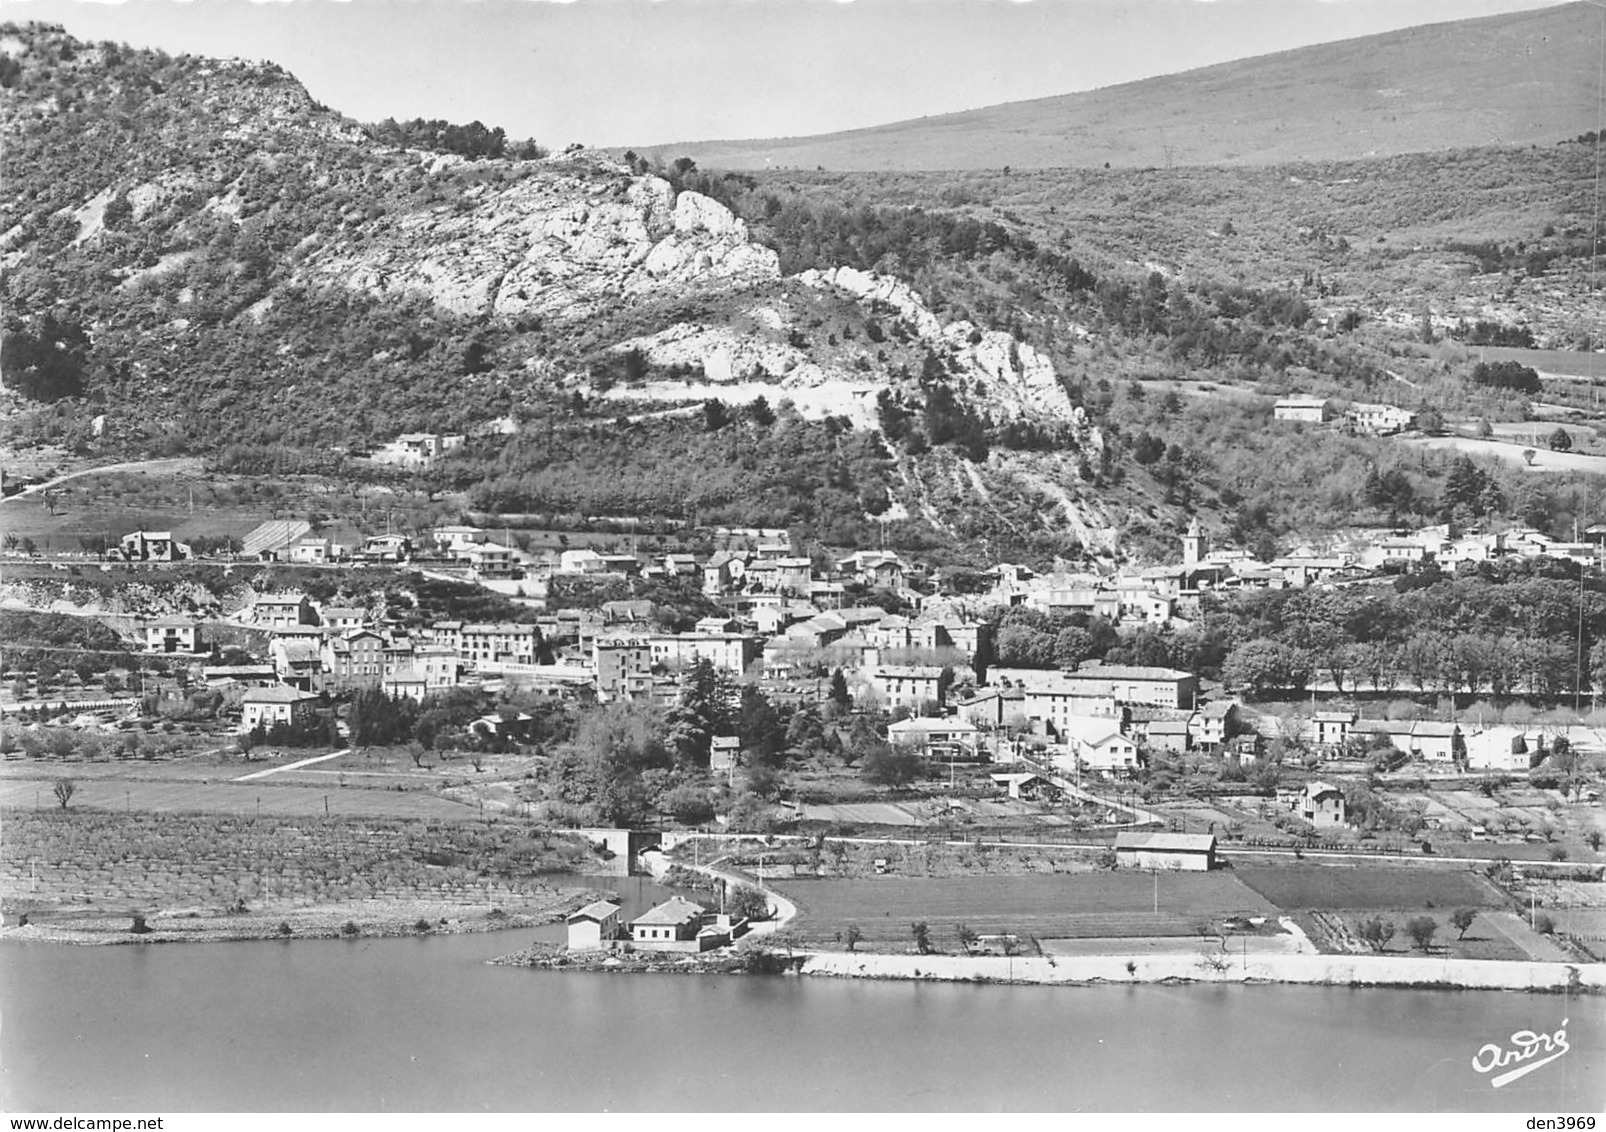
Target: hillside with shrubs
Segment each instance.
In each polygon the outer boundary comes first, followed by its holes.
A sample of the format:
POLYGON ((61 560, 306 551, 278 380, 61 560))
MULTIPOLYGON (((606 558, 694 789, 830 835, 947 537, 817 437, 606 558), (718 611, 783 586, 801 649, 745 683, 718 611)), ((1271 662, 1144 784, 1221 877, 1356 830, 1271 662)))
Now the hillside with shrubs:
POLYGON ((1595 506, 1594 480, 1477 465, 1494 487, 1468 506, 1448 487, 1455 454, 1272 422, 1271 400, 1297 392, 1501 421, 1526 420, 1538 393, 1524 373, 1477 363, 1481 344, 1588 345, 1590 311, 1574 303, 1587 269, 1589 148, 1581 143, 1262 168, 916 174, 727 173, 582 151, 553 155, 486 125, 417 120, 360 125, 317 103, 281 68, 84 43, 39 24, 0 28, 0 253, 3 257, 7 452, 48 445, 91 460, 192 453, 239 475, 291 470, 337 482, 387 480, 362 458, 401 431, 463 432, 470 441, 434 468, 400 477, 412 490, 483 512, 789 527, 824 545, 884 544, 971 560, 1007 555, 1035 562, 1160 551, 1187 510, 1251 544, 1287 545, 1358 521, 1413 522, 1457 510, 1560 529, 1595 506))

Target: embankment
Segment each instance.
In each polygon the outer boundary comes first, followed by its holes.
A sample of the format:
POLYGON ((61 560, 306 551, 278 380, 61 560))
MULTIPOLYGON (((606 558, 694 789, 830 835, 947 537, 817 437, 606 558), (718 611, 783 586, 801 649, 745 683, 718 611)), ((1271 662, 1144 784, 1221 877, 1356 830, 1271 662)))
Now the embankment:
POLYGON ((1606 992, 1606 964, 1575 964, 1455 959, 1411 956, 1285 955, 1266 954, 1243 957, 1188 955, 1155 955, 1066 957, 926 956, 816 951, 802 965, 802 974, 823 976, 944 981, 971 981, 1057 985, 1184 982, 1237 983, 1290 983, 1339 986, 1509 990, 1551 992, 1567 991, 1606 992))

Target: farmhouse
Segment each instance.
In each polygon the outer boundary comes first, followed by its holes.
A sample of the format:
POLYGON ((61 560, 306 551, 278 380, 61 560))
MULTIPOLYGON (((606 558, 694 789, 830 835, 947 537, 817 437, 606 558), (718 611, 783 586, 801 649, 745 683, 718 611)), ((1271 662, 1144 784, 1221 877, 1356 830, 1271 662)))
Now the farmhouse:
POLYGON ((342 689, 374 687, 378 684, 382 671, 384 639, 378 632, 366 629, 356 629, 333 639, 325 646, 323 662, 334 685, 342 689))
POLYGON ((650 696, 652 685, 652 654, 650 646, 645 641, 616 638, 596 641, 593 647, 595 686, 599 702, 606 703, 635 700, 650 696))
POLYGON ((1189 721, 1190 733, 1195 743, 1212 750, 1218 749, 1241 730, 1241 725, 1238 704, 1234 701, 1213 701, 1202 706, 1189 721))
POLYGON ((1111 696, 1118 702, 1170 708, 1190 707, 1198 689, 1197 677, 1189 672, 1161 667, 1110 665, 1090 660, 1074 671, 1062 674, 1061 681, 1083 696, 1111 696))
POLYGON ((1022 724, 1025 719, 1025 694, 1018 689, 989 688, 981 690, 974 696, 957 704, 959 717, 982 728, 995 729, 1022 724))
POLYGON ((928 704, 942 705, 945 691, 942 668, 935 666, 898 665, 884 665, 873 670, 870 680, 873 689, 889 710, 901 707, 918 713, 928 704))
POLYGON ((712 914, 699 905, 676 895, 633 921, 629 925, 632 942, 638 950, 681 951, 702 951, 724 946, 745 932, 747 920, 722 914, 712 914))
POLYGON ((1118 833, 1115 844, 1117 867, 1191 871, 1208 871, 1215 866, 1215 836, 1207 834, 1181 834, 1131 831, 1118 833))
POLYGON ((405 697, 421 703, 428 693, 428 681, 425 675, 414 667, 399 669, 382 677, 380 687, 383 694, 394 700, 399 700, 405 697))
POLYGON ((725 634, 682 633, 654 635, 646 638, 653 662, 666 668, 677 668, 689 666, 705 658, 716 668, 740 676, 758 655, 757 643, 753 638, 739 634, 725 634))
POLYGON ((270 655, 279 679, 287 685, 304 691, 316 693, 322 691, 324 686, 324 660, 319 642, 311 639, 275 638, 270 644, 270 655))
POLYGON ((337 557, 335 545, 329 539, 311 535, 306 535, 292 543, 285 555, 289 561, 298 564, 324 564, 337 557))
POLYGON ((1088 769, 1123 775, 1136 770, 1139 764, 1138 748, 1132 740, 1123 734, 1119 721, 1107 718, 1087 717, 1071 717, 1058 728, 1068 744, 1068 753, 1054 758, 1055 764, 1074 772, 1078 764, 1088 769))
POLYGON ((600 949, 619 935, 620 904, 610 900, 602 900, 591 903, 571 914, 567 920, 567 947, 571 950, 591 950, 600 949))
POLYGON ((1465 753, 1465 745, 1458 725, 1453 722, 1417 721, 1410 731, 1410 752, 1427 761, 1451 762, 1465 753))
POLYGON ((1005 789, 1009 798, 1019 800, 1054 800, 1064 793, 1053 782, 1037 774, 1029 772, 1013 772, 1009 773, 996 773, 989 776, 992 782, 1005 789))
POLYGON ((168 654, 179 653, 195 654, 203 650, 202 630, 199 622, 187 618, 170 616, 152 620, 144 626, 147 652, 168 654))
POLYGON ((120 554, 127 561, 176 561, 191 557, 191 546, 176 541, 170 531, 154 532, 138 531, 124 536, 120 541, 120 554))
POLYGON ((1300 817, 1318 828, 1330 828, 1344 825, 1347 819, 1346 800, 1341 790, 1331 784, 1319 781, 1313 781, 1306 784, 1298 799, 1297 810, 1300 817))
POLYGON ((975 754, 980 729, 965 719, 917 717, 902 720, 889 725, 887 729, 888 741, 896 746, 910 747, 941 757, 975 754))
POLYGON ((1295 396, 1278 400, 1274 407, 1274 416, 1276 420, 1296 422, 1322 424, 1332 419, 1333 411, 1331 403, 1325 398, 1302 396, 1295 396))
POLYGON ((535 625, 512 623, 466 624, 461 629, 461 653, 467 659, 483 665, 494 665, 511 663, 534 664, 540 643, 540 633, 535 625))
POLYGON ((303 726, 311 722, 313 715, 313 705, 317 702, 318 696, 286 686, 279 686, 247 690, 242 700, 242 731, 249 732, 259 726, 269 730, 277 724, 303 726))
POLYGON ((1188 720, 1156 720, 1148 724, 1146 734, 1146 742, 1151 749, 1168 753, 1184 753, 1189 750, 1190 740, 1188 720))
POLYGON ((315 625, 317 619, 310 602, 304 594, 292 593, 280 595, 260 595, 252 605, 252 620, 255 625, 266 628, 290 628, 302 625, 315 625))
POLYGON ((1311 727, 1313 742, 1320 747, 1335 747, 1343 745, 1348 739, 1356 721, 1356 714, 1351 711, 1326 710, 1316 712, 1313 717, 1311 727))
POLYGON ((1352 423, 1357 431, 1379 436, 1391 435, 1412 428, 1417 421, 1414 413, 1396 406, 1383 404, 1355 403, 1345 414, 1346 419, 1352 423))

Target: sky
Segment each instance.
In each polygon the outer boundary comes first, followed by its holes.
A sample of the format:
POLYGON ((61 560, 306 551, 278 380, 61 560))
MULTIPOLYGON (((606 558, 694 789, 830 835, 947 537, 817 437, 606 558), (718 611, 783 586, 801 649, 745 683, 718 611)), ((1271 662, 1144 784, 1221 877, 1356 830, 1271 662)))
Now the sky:
POLYGON ((1422 24, 1550 6, 1552 0, 571 0, 0 0, 0 19, 59 23, 83 40, 112 40, 179 53, 274 60, 299 78, 314 98, 358 120, 423 117, 501 126, 514 138, 533 137, 544 145, 640 146, 698 140, 801 136, 1089 89, 1299 46, 1422 24))

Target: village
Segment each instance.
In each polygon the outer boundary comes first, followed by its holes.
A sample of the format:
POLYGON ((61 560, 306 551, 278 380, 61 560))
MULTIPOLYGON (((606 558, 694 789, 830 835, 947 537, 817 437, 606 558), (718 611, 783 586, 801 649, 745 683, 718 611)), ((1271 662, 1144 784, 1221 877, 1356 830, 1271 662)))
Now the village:
MULTIPOLYGON (((531 613, 517 622, 483 623, 443 620, 407 629, 372 604, 322 604, 299 592, 263 593, 215 621, 171 612, 134 621, 134 647, 188 667, 189 684, 237 695, 239 732, 308 725, 329 699, 365 689, 416 702, 461 686, 531 696, 674 705, 685 669, 699 660, 784 702, 823 701, 837 672, 858 708, 889 713, 886 739, 942 761, 1006 763, 1034 757, 1067 772, 1130 777, 1150 754, 1232 756, 1251 763, 1273 739, 1291 740, 1329 760, 1354 745, 1387 746, 1429 768, 1521 773, 1541 764, 1558 736, 1579 754, 1606 753, 1600 737, 1588 727, 1519 729, 1467 720, 1367 718, 1338 688, 1313 686, 1309 704, 1249 710, 1234 690, 1174 668, 1101 662, 1015 666, 998 661, 999 612, 1022 609, 1083 623, 1094 619, 1118 631, 1186 628, 1195 623, 1203 595, 1366 585, 1430 567, 1443 572, 1490 561, 1547 559, 1593 569, 1606 545, 1606 526, 1590 527, 1583 542, 1558 542, 1533 529, 1462 533, 1447 525, 1356 540, 1343 548, 1303 549, 1264 562, 1240 549, 1212 549, 1197 520, 1178 536, 1180 562, 1099 573, 1037 572, 1019 564, 997 564, 957 595, 940 572, 889 551, 864 550, 827 562, 797 554, 784 531, 718 531, 729 547, 704 558, 676 552, 656 557, 583 548, 537 556, 498 540, 494 532, 465 525, 438 527, 422 538, 391 533, 348 547, 311 533, 306 522, 265 522, 232 558, 312 567, 377 566, 482 586, 531 613), (676 633, 665 630, 652 600, 603 600, 591 608, 546 609, 549 588, 575 578, 589 583, 669 581, 697 590, 717 612, 676 633), (261 651, 220 664, 209 631, 252 630, 261 651)), ((108 558, 132 566, 204 561, 164 531, 125 535, 108 558)), ((10 713, 29 707, 26 673, 7 672, 10 713)), ((714 771, 728 771, 736 753, 716 746, 714 771)), ((1356 677, 1356 690, 1392 694, 1404 684, 1365 688, 1356 677)), ((478 724, 494 732, 507 724, 493 714, 478 724)))
POLYGON ((184 783, 233 758, 286 797, 338 774, 347 805, 378 797, 371 784, 485 815, 570 827, 598 856, 590 871, 693 879, 691 855, 724 860, 716 909, 694 888, 626 916, 616 896, 592 900, 570 916, 570 949, 605 956, 717 952, 776 933, 830 948, 845 937, 898 950, 900 935, 850 923, 863 885, 929 875, 960 885, 972 874, 1146 872, 1266 877, 1169 917, 1132 922, 1142 885, 1120 885, 1100 913, 1067 906, 1028 933, 1016 897, 968 889, 955 920, 966 954, 1010 953, 1026 939, 1131 937, 1162 947, 1288 910, 1290 928, 1242 928, 1277 949, 1354 949, 1367 920, 1330 904, 1333 867, 1367 877, 1359 907, 1406 912, 1472 898, 1475 906, 1530 902, 1527 918, 1507 909, 1500 958, 1593 960, 1606 927, 1600 880, 1602 732, 1590 716, 1535 711, 1484 718, 1431 689, 1403 714, 1400 686, 1313 681, 1303 696, 1240 686, 1170 666, 1025 656, 1009 635, 1016 616, 1135 633, 1189 629, 1213 595, 1380 586, 1418 574, 1515 560, 1594 569, 1604 530, 1561 544, 1535 531, 1396 530, 1261 561, 1242 549, 1214 548, 1197 519, 1178 532, 1176 561, 1073 574, 1004 563, 965 578, 882 549, 807 556, 780 530, 719 530, 714 552, 646 554, 581 546, 538 555, 465 523, 340 546, 295 520, 267 521, 220 560, 158 531, 129 532, 103 560, 65 566, 69 578, 111 569, 154 578, 185 567, 273 565, 277 576, 321 581, 322 601, 298 589, 253 590, 211 610, 159 608, 107 617, 151 671, 107 672, 99 696, 64 663, 59 691, 16 669, 4 673, 9 796, 75 775, 82 806, 122 786, 131 806, 160 743, 184 783), (558 802, 572 793, 549 742, 551 713, 640 712, 673 719, 701 678, 784 733, 770 742, 743 725, 712 725, 680 786, 629 820, 659 831, 640 841, 606 829, 619 812, 558 802), (496 596, 508 621, 434 619, 338 582, 342 576, 420 578, 496 596), (816 897, 778 924, 773 902, 797 883, 853 888, 843 909, 816 897), (450 704, 432 744, 375 725, 373 713, 411 720, 450 704), (635 586, 694 597, 701 616, 629 596, 635 586), (920 845, 976 846, 970 857, 933 864, 920 845), (1399 879, 1425 867, 1433 898, 1399 879))

